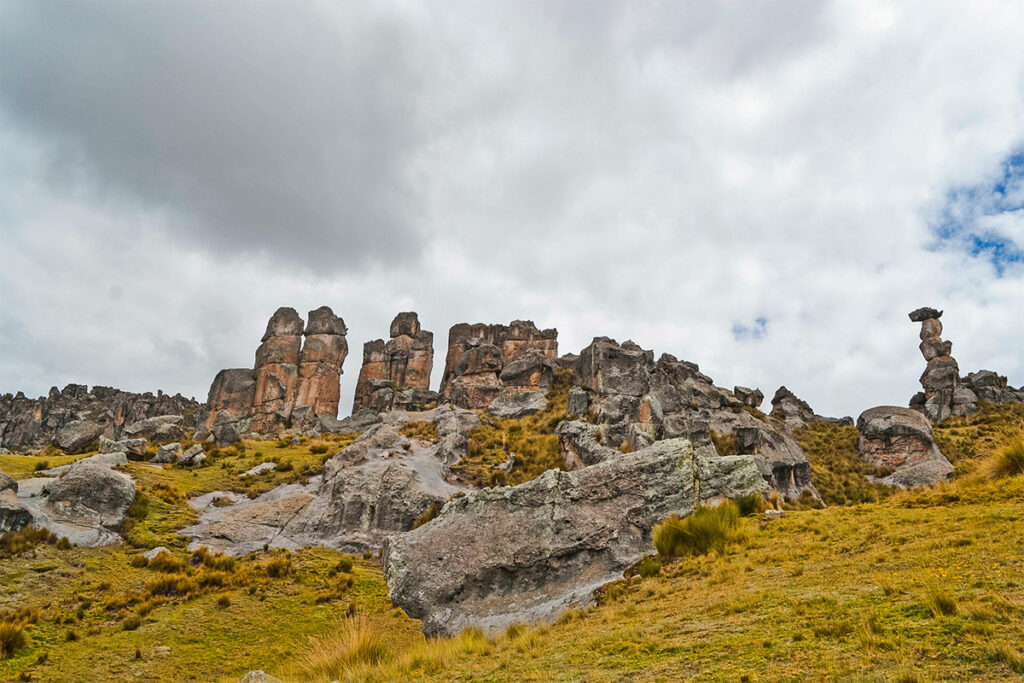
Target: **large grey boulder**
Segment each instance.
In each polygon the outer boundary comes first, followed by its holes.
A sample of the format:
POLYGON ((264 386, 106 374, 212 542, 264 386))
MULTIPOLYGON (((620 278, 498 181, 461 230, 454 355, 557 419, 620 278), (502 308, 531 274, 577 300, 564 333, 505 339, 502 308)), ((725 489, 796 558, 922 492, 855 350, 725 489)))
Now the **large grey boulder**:
POLYGON ((0 471, 0 492, 10 489, 17 493, 18 486, 17 482, 13 477, 2 471, 0 471))
POLYGON ((31 522, 31 514, 18 500, 18 482, 4 472, 0 471, 0 534, 21 529, 31 522))
POLYGON ((127 511, 134 501, 136 488, 128 475, 114 470, 108 465, 101 462, 84 460, 74 463, 67 472, 46 487, 48 512, 52 518, 79 525, 86 523, 115 531, 120 529, 126 518, 127 511))
POLYGON ((297 550, 307 545, 324 544, 350 553, 379 548, 385 535, 408 530, 419 516, 433 505, 441 505, 453 495, 466 492, 467 488, 449 483, 444 478, 447 471, 441 453, 444 436, 439 444, 409 439, 398 432, 403 421, 437 418, 439 436, 460 434, 462 412, 473 412, 447 408, 419 413, 388 413, 388 422, 375 425, 325 463, 323 475, 311 478, 307 485, 293 484, 280 486, 254 499, 232 497, 235 504, 224 508, 213 505, 213 499, 227 495, 219 491, 198 497, 191 503, 202 512, 198 523, 179 532, 193 539, 190 548, 204 545, 215 551, 235 555, 248 553, 267 545, 297 550))
POLYGON ((547 405, 546 390, 540 390, 532 392, 524 392, 518 391, 514 388, 504 388, 499 394, 489 405, 487 410, 492 415, 502 418, 517 418, 544 410, 547 405))
POLYGON ((159 447, 157 454, 149 461, 153 463, 166 464, 177 462, 178 458, 182 455, 182 448, 180 442, 173 442, 159 447))
POLYGON ((765 493, 769 490, 750 456, 721 457, 708 447, 694 448, 687 440, 663 440, 645 449, 572 472, 552 470, 520 486, 487 489, 448 501, 436 519, 406 534, 390 536, 385 543, 384 562, 391 600, 413 617, 422 619, 426 635, 454 634, 473 624, 494 631, 514 622, 548 620, 566 608, 591 602, 594 589, 620 576, 624 569, 652 550, 649 529, 669 514, 689 515, 701 502, 723 496, 765 493))
POLYGON ((140 420, 124 427, 124 434, 130 438, 146 438, 152 441, 169 441, 183 437, 184 433, 182 427, 183 417, 179 415, 163 415, 140 420))
POLYGON ((82 420, 76 420, 68 424, 57 432, 53 441, 53 445, 69 453, 75 453, 80 452, 99 439, 104 432, 105 426, 94 422, 82 420))
POLYGON ((596 464, 613 457, 622 456, 622 451, 604 445, 600 427, 583 421, 567 421, 560 422, 556 430, 565 470, 569 471, 596 464))
POLYGON ((147 443, 145 439, 139 438, 135 439, 129 438, 123 438, 118 440, 114 440, 101 436, 99 439, 99 453, 111 453, 124 452, 130 460, 143 460, 145 456, 145 451, 147 443))
POLYGON ((952 477, 953 466, 941 453, 933 440, 931 423, 925 415, 912 409, 890 406, 881 406, 865 410, 857 420, 857 427, 860 433, 859 450, 862 459, 875 466, 894 470, 892 474, 882 479, 882 483, 903 488, 932 484, 952 477))
POLYGON ((193 467, 202 465, 206 458, 203 448, 200 444, 195 444, 186 450, 177 457, 177 464, 181 466, 193 467))

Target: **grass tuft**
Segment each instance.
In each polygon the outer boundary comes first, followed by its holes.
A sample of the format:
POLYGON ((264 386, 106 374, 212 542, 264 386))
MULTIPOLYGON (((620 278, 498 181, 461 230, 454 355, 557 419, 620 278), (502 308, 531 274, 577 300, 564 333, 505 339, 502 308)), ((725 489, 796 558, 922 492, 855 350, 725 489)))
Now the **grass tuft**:
POLYGON ((705 554, 713 550, 722 551, 727 543, 734 537, 739 517, 739 510, 735 503, 727 501, 715 507, 700 507, 684 519, 672 514, 652 530, 652 536, 655 547, 660 555, 666 558, 672 558, 705 554))
POLYGON ((301 658, 299 666, 303 673, 309 678, 317 680, 333 680, 341 678, 354 667, 379 664, 385 659, 387 652, 384 639, 372 623, 364 616, 358 615, 352 618, 340 620, 334 633, 309 639, 309 646, 301 658))

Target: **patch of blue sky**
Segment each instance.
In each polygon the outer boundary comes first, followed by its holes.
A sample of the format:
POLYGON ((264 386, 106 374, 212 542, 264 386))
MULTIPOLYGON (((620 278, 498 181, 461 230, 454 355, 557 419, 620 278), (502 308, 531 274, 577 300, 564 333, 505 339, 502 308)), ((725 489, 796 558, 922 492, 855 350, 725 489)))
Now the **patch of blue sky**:
POLYGON ((931 226, 938 240, 935 249, 948 248, 961 249, 972 257, 988 260, 992 265, 998 277, 1002 277, 1008 269, 1024 268, 1024 148, 1006 157, 993 177, 973 185, 953 188, 947 194, 945 203, 931 226))
POLYGON ((767 326, 768 320, 764 317, 759 317, 754 320, 754 325, 748 325, 737 322, 732 325, 732 335, 736 341, 760 340, 767 335, 767 326))

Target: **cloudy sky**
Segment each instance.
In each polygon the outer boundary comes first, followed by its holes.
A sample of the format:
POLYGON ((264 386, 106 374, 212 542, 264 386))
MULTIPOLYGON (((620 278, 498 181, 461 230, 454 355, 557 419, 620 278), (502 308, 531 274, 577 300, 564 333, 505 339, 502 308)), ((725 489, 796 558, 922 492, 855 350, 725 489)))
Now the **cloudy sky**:
POLYGON ((350 327, 341 413, 348 413, 363 342, 385 335, 395 312, 415 309, 438 346, 435 387, 450 325, 526 318, 559 329, 560 351, 577 351, 596 335, 608 335, 696 362, 721 385, 759 386, 768 396, 784 383, 823 414, 854 415, 875 404, 907 404, 924 366, 907 312, 924 304, 945 309, 944 328, 963 372, 986 366, 1024 384, 1024 3, 1008 2, 572 2, 69 2, 0 0, 0 390, 38 395, 69 381, 204 396, 218 368, 250 366, 268 317, 280 305, 307 310, 329 304, 350 327))

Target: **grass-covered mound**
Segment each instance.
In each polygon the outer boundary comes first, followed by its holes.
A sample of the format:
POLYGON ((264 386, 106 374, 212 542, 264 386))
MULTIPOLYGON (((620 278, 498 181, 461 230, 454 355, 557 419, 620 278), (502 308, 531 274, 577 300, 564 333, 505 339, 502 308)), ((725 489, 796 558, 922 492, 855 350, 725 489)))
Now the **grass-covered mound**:
POLYGON ((482 425, 470 433, 468 453, 452 471, 465 480, 479 486, 516 485, 534 479, 547 470, 563 466, 555 429, 568 416, 567 401, 572 379, 571 371, 559 370, 547 391, 547 406, 539 412, 519 418, 498 418, 485 413, 481 414, 482 425), (514 456, 513 468, 509 472, 499 467, 509 461, 509 456, 514 456))

